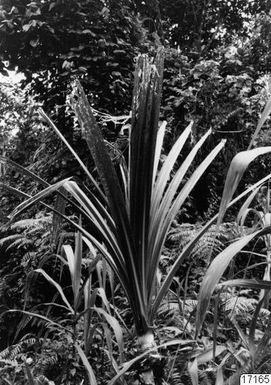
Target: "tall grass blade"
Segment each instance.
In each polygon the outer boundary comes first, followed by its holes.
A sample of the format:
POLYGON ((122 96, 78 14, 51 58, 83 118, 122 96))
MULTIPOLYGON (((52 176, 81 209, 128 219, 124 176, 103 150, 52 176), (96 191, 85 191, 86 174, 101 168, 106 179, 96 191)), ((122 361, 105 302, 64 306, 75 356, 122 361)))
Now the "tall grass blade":
POLYGON ((40 319, 46 323, 50 324, 58 328, 59 330, 64 331, 71 334, 72 333, 71 330, 56 322, 47 317, 37 313, 31 312, 25 310, 15 309, 10 309, 3 313, 1 313, 1 317, 6 313, 21 313, 28 316, 33 317, 40 319))
MULTIPOLYGON (((104 321, 101 325, 103 328, 103 330, 106 342, 108 354, 111 362, 114 368, 114 366, 113 361, 114 363, 113 352, 112 335, 111 331, 108 326, 104 321)), ((115 366, 116 370, 118 369, 118 366, 115 366)))
POLYGON ((260 290, 260 289, 271 290, 271 282, 266 280, 248 279, 232 279, 234 280, 229 280, 225 281, 218 286, 222 286, 233 287, 239 286, 237 287, 243 287, 251 289, 260 290))
POLYGON ((55 287, 60 295, 63 301, 72 314, 74 313, 74 311, 66 297, 63 291, 63 290, 60 285, 47 274, 43 269, 39 268, 40 269, 36 269, 35 272, 38 273, 42 274, 46 280, 54 286, 56 286, 55 287))
MULTIPOLYGON (((91 321, 91 296, 92 298, 91 291, 92 279, 91 275, 90 275, 85 284, 84 289, 84 329, 83 333, 84 339, 84 346, 85 352, 87 355, 90 349, 90 346, 88 342, 90 338, 88 338, 91 321)), ((96 297, 95 295, 94 303, 95 303, 96 297)))
POLYGON ((97 381, 93 370, 84 352, 78 344, 75 345, 75 346, 78 353, 86 369, 88 376, 89 381, 89 385, 97 385, 97 381))
POLYGON ((261 186, 259 186, 249 195, 241 207, 239 211, 237 216, 236 221, 240 226, 243 226, 244 223, 246 218, 249 207, 251 203, 260 190, 261 186))
POLYGON ((258 123, 255 131, 250 142, 249 147, 248 145, 248 149, 249 151, 254 144, 255 140, 259 133, 261 129, 271 112, 271 96, 268 100, 258 123))
POLYGON ((97 251, 94 247, 93 245, 86 237, 82 237, 82 239, 86 244, 87 245, 92 258, 95 259, 97 255, 97 251))
POLYGON ((11 213, 10 218, 14 218, 20 214, 21 212, 25 210, 32 205, 40 201, 40 200, 54 192, 64 185, 69 179, 65 179, 52 185, 50 185, 46 188, 32 197, 18 205, 16 209, 11 213))
POLYGON ((119 350, 121 360, 123 360, 124 345, 124 341, 123 336, 122 329, 119 323, 116 319, 116 318, 112 316, 102 308, 94 307, 94 309, 98 314, 102 315, 113 330, 116 338, 119 350))
MULTIPOLYGON (((82 234, 81 232, 77 232, 75 236, 75 251, 74 255, 75 259, 75 270, 73 286, 74 290, 74 309, 77 310, 80 300, 79 295, 80 297, 80 288, 81 278, 82 258, 83 247, 82 242, 82 234)), ((82 226, 81 221, 81 217, 78 225, 82 226)))
POLYGON ((233 159, 230 165, 227 175, 225 183, 221 202, 220 207, 218 221, 218 226, 222 221, 224 216, 228 205, 231 200, 236 189, 245 171, 251 162, 261 155, 271 152, 271 146, 266 147, 262 147, 247 151, 243 151, 237 154, 233 159))
POLYGON ((82 236, 80 232, 75 233, 75 252, 73 252, 72 247, 69 245, 64 245, 63 244, 62 249, 66 256, 68 263, 71 279, 74 298, 74 310, 76 311, 79 305, 80 286, 81 278, 82 253, 82 236))
POLYGON ((23 192, 22 191, 15 188, 11 186, 9 186, 4 183, 0 182, 0 189, 4 189, 15 195, 19 197, 28 198, 30 198, 30 195, 23 192))
POLYGON ((71 246, 67 244, 62 246, 62 253, 61 257, 66 256, 66 257, 68 264, 69 269, 72 283, 74 279, 75 265, 75 258, 73 250, 71 246))
POLYGON ((45 187, 49 187, 49 183, 44 180, 37 175, 26 168, 11 160, 2 156, 0 156, 0 163, 11 165, 14 168, 23 174, 28 176, 32 179, 36 181, 40 184, 45 187))

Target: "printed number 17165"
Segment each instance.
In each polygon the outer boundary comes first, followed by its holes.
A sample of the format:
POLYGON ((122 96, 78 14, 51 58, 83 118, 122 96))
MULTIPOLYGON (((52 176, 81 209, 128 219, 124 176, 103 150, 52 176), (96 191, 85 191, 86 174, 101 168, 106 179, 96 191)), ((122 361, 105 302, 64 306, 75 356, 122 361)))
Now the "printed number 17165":
POLYGON ((242 385, 253 385, 266 384, 271 385, 271 374, 242 374, 240 378, 240 380, 239 384, 242 385))

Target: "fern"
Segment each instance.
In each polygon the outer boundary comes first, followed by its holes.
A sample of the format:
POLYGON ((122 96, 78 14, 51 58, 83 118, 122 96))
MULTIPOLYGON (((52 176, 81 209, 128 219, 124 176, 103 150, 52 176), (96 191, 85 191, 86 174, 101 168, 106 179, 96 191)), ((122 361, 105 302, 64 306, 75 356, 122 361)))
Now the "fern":
POLYGON ((8 236, 7 236, 0 239, 0 247, 6 245, 4 244, 18 239, 21 239, 21 235, 19 234, 13 234, 8 236))
MULTIPOLYGON (((248 323, 251 319, 254 313, 256 307, 258 303, 258 299, 254 298, 253 297, 250 290, 243 290, 239 292, 234 289, 227 288, 229 289, 220 294, 220 298, 224 308, 224 310, 228 316, 235 318, 238 317, 242 322, 248 323)), ((260 311, 260 316, 266 318, 270 315, 270 311, 266 309, 262 308, 260 311)))
POLYGON ((234 316, 241 315, 248 316, 248 314, 252 314, 258 302, 255 298, 246 296, 239 293, 231 290, 231 291, 224 292, 221 296, 221 298, 224 304, 224 308, 227 313, 230 313, 236 315, 234 316))
POLYGON ((35 228, 33 229, 39 230, 39 229, 43 230, 45 225, 47 224, 47 225, 51 223, 52 221, 52 215, 43 215, 38 217, 29 219, 23 219, 11 224, 10 228, 13 229, 22 230, 30 228, 35 228))
POLYGON ((16 367, 18 365, 17 361, 8 359, 0 359, 0 374, 1 372, 1 371, 5 369, 5 367, 3 368, 1 368, 2 364, 4 364, 12 367, 16 367))
POLYGON ((187 357, 182 354, 178 354, 178 350, 175 355, 175 352, 171 352, 171 353, 168 366, 170 369, 168 373, 167 374, 167 381, 165 385, 192 385, 191 377, 187 375, 187 357), (172 357, 174 357, 173 359, 172 361, 172 357))
POLYGON ((188 385, 192 382, 189 382, 187 378, 185 378, 185 382, 184 384, 182 376, 183 377, 180 372, 178 368, 173 368, 170 378, 170 385, 188 385))
POLYGON ((27 358, 26 351, 28 351, 37 343, 37 339, 33 337, 27 339, 23 339, 16 344, 8 347, 1 352, 0 353, 0 360, 5 360, 5 359, 13 361, 16 359, 19 360, 20 358, 23 362, 27 358))
POLYGON ((26 219, 20 220, 10 225, 10 229, 18 231, 16 232, 18 233, 9 235, 0 239, 0 246, 4 246, 7 242, 10 245, 5 249, 8 250, 14 248, 20 248, 35 244, 36 238, 40 238, 39 234, 42 233, 43 239, 48 233, 44 234, 44 229, 49 226, 52 221, 52 215, 42 216, 32 219, 26 219))
POLYGON ((58 358, 57 352, 53 352, 52 350, 48 350, 47 353, 44 349, 43 351, 43 354, 37 365, 40 373, 43 375, 45 375, 53 368, 51 367, 56 367, 59 363, 59 356, 58 358))
MULTIPOLYGON (((211 226, 209 230, 202 236, 192 252, 193 257, 199 257, 205 259, 207 263, 213 255, 219 253, 224 248, 226 244, 232 240, 237 233, 236 229, 234 225, 230 223, 226 223, 222 225, 218 229, 216 225, 211 226)), ((176 224, 171 230, 169 234, 169 239, 173 244, 175 252, 181 251, 189 241, 191 241, 202 227, 202 224, 176 224)))

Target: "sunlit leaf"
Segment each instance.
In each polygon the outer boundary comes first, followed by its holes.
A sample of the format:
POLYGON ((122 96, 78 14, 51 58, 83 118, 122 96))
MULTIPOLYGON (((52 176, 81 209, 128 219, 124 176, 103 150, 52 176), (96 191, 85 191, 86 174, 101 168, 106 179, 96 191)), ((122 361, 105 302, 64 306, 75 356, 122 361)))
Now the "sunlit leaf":
POLYGON ((66 297, 61 286, 53 279, 42 269, 36 269, 35 272, 38 273, 42 274, 46 280, 54 286, 57 290, 61 297, 63 301, 67 306, 71 313, 74 313, 74 311, 66 297))
POLYGON ((92 385, 97 385, 97 381, 93 370, 84 352, 78 344, 75 345, 75 346, 80 357, 86 369, 88 376, 89 380, 89 384, 92 385))
POLYGON ((116 318, 112 316, 102 308, 94 307, 94 309, 98 314, 102 315, 113 330, 116 338, 120 354, 120 358, 121 357, 123 356, 124 346, 123 334, 122 329, 119 323, 116 318))
POLYGON ((240 181, 245 171, 251 162, 259 156, 267 153, 271 152, 271 146, 266 147, 262 147, 247 151, 243 151, 237 154, 233 159, 230 165, 227 175, 224 187, 223 194, 219 210, 218 225, 222 222, 224 216, 227 208, 240 181))
POLYGON ((248 149, 249 151, 254 144, 255 140, 259 133, 266 120, 270 114, 271 112, 271 96, 268 100, 258 123, 255 131, 251 139, 249 146, 248 145, 248 149))
POLYGON ((188 372, 190 376, 192 383, 192 385, 199 385, 198 376, 198 367, 197 358, 196 358, 191 362, 189 362, 188 367, 188 372))

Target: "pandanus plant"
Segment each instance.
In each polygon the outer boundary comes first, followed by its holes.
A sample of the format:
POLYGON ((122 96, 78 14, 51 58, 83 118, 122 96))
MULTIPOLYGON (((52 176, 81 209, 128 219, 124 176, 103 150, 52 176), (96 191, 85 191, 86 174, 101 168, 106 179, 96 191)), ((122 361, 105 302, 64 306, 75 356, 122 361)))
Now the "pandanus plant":
MULTIPOLYGON (((156 284, 156 276, 163 247, 170 225, 200 177, 224 146, 224 141, 220 142, 192 174, 179 191, 181 185, 187 172, 191 170, 191 163, 211 132, 207 132, 193 148, 180 167, 171 178, 176 161, 191 132, 192 122, 183 132, 159 168, 166 123, 162 122, 159 128, 159 115, 162 83, 163 63, 162 53, 159 53, 153 65, 145 55, 139 57, 135 74, 128 162, 122 157, 119 175, 115 169, 90 106, 79 82, 75 82, 71 99, 72 105, 93 158, 99 175, 103 190, 96 183, 97 193, 87 196, 75 181, 67 180, 61 182, 37 195, 38 200, 54 189, 63 186, 77 202, 82 212, 96 228, 98 236, 94 236, 81 228, 82 232, 102 253, 114 271, 127 295, 134 317, 135 328, 142 348, 150 347, 154 344, 153 322, 156 312, 172 280, 167 278, 159 289, 156 284)), ((52 122, 42 113, 46 121, 52 126, 52 122)), ((19 210, 26 207, 27 201, 19 210)))
MULTIPOLYGON (((161 50, 152 63, 146 55, 139 55, 135 72, 128 159, 123 156, 120 165, 120 172, 116 171, 90 105, 79 82, 75 81, 71 98, 71 103, 99 175, 101 187, 97 182, 46 114, 41 110, 42 117, 61 137, 81 165, 97 191, 85 193, 74 180, 66 179, 48 187, 24 202, 14 211, 14 216, 34 203, 41 200, 54 191, 64 188, 71 196, 84 220, 88 220, 96 230, 95 236, 76 223, 72 223, 101 253, 110 265, 118 278, 127 296, 133 314, 136 333, 140 351, 155 347, 153 322, 155 315, 180 265, 193 248, 193 242, 180 255, 159 287, 157 283, 157 273, 163 247, 172 222, 200 178, 224 146, 224 139, 215 147, 190 176, 186 177, 187 172, 191 170, 191 164, 204 143, 211 134, 210 129, 192 149, 177 171, 173 172, 173 168, 192 130, 192 122, 182 133, 160 166, 160 161, 166 127, 166 122, 159 123, 159 117, 163 71, 163 54, 161 50)), ((153 381, 151 370, 146 376, 149 382, 153 381)))
MULTIPOLYGON (((204 143, 211 134, 210 129, 191 150, 178 169, 174 170, 175 164, 192 130, 192 122, 185 129, 161 164, 161 156, 166 128, 166 122, 159 123, 159 115, 162 85, 163 65, 163 52, 159 51, 153 63, 144 54, 138 57, 135 73, 128 157, 123 156, 119 165, 120 171, 116 171, 90 105, 79 82, 75 81, 71 98, 71 103, 101 180, 99 184, 47 115, 40 111, 43 118, 55 131, 68 147, 77 160, 92 183, 95 192, 88 191, 87 195, 74 180, 66 179, 50 186, 29 171, 26 171, 46 188, 18 206, 13 215, 14 217, 31 205, 55 191, 67 199, 59 190, 64 188, 70 195, 69 202, 74 204, 83 218, 83 224, 87 219, 95 229, 95 235, 87 231, 85 227, 72 221, 60 213, 98 249, 112 268, 120 282, 129 301, 134 321, 139 347, 142 352, 155 348, 154 319, 160 305, 184 259, 189 256, 199 239, 216 220, 216 216, 206 224, 181 252, 160 285, 157 284, 157 274, 161 255, 168 232, 173 221, 194 187, 208 167, 223 148, 226 141, 221 141, 191 174, 191 164, 204 143)), ((267 150, 253 153, 253 157, 240 156, 234 163, 231 170, 231 179, 227 180, 226 194, 222 201, 220 218, 225 211, 232 197, 234 191, 246 167, 254 157, 271 150, 267 150)), ((153 373, 150 367, 143 375, 143 383, 154 383, 153 373)), ((204 315, 201 311, 206 310, 209 298, 205 302, 203 298, 198 319, 198 326, 202 324, 204 315)), ((233 201, 232 204, 246 194, 244 193, 233 201)), ((217 281, 213 283, 213 289, 217 281)))

